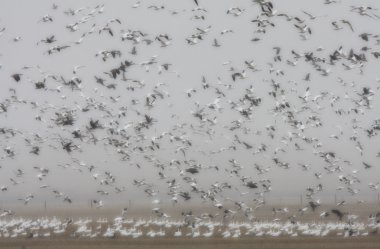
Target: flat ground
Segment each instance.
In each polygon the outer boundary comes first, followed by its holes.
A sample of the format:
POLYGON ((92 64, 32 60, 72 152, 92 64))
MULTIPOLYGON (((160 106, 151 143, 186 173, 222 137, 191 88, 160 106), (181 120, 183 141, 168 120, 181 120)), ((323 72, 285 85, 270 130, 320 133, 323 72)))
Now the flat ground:
POLYGON ((273 249, 301 249, 305 248, 310 249, 351 249, 355 248, 366 249, 380 249, 380 236, 372 236, 365 238, 335 238, 331 237, 323 238, 308 238, 304 237, 296 238, 244 238, 236 240, 232 239, 220 239, 216 238, 210 239, 139 239, 135 240, 131 239, 96 239, 92 240, 82 239, 37 239, 32 240, 24 239, 5 239, 0 240, 0 248, 19 249, 23 248, 28 249, 81 249, 119 249, 123 248, 134 249, 186 249, 190 248, 205 249, 244 249, 248 248, 273 249))

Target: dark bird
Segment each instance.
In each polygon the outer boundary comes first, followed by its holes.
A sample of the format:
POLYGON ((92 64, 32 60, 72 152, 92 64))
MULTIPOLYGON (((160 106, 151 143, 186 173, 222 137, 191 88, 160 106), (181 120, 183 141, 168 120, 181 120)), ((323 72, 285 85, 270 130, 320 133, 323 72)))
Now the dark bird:
POLYGON ((363 162, 362 162, 365 168, 365 169, 369 169, 373 167, 373 166, 367 163, 363 162))
POLYGON ((41 40, 41 42, 49 44, 55 42, 56 40, 54 35, 53 35, 51 36, 50 36, 46 38, 41 40))
POLYGON ((199 170, 197 168, 193 167, 186 169, 186 172, 188 172, 192 174, 199 173, 199 170))
POLYGON ((339 219, 341 221, 343 218, 345 214, 346 213, 342 213, 340 210, 336 209, 332 209, 331 212, 332 213, 336 215, 339 219))
POLYGON ((314 202, 316 201, 311 201, 310 200, 309 205, 312 209, 312 211, 316 211, 314 210, 320 206, 320 203, 318 201, 314 202))
POLYGON ((249 181, 245 183, 246 186, 253 189, 255 188, 259 188, 258 187, 257 183, 254 183, 253 181, 249 181))
POLYGON ((19 82, 21 80, 21 76, 22 74, 17 73, 10 76, 17 82, 19 82))

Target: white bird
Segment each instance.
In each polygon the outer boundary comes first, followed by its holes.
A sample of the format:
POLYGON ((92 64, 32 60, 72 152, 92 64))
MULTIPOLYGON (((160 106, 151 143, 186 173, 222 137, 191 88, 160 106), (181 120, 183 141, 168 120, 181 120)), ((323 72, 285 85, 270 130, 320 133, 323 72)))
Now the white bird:
POLYGON ((16 42, 21 41, 22 37, 21 39, 21 36, 18 36, 12 39, 14 40, 12 41, 16 42))
POLYGON ((78 70, 85 67, 84 65, 77 65, 79 66, 75 66, 73 69, 73 74, 75 74, 79 71, 78 70))

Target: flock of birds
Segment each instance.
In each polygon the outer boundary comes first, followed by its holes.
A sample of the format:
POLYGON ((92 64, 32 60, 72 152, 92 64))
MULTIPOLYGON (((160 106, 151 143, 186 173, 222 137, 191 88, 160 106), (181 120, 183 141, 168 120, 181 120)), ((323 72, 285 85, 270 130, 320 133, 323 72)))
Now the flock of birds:
POLYGON ((56 218, 41 218, 35 219, 15 218, 5 221, 0 221, 0 238, 44 238, 68 236, 74 238, 98 238, 102 237, 111 239, 118 238, 132 238, 179 237, 200 238, 221 237, 226 239, 250 236, 260 237, 265 236, 270 237, 287 236, 296 237, 300 236, 319 237, 331 236, 354 237, 363 237, 375 234, 380 227, 379 222, 380 216, 368 219, 368 223, 360 222, 353 222, 349 223, 343 222, 330 222, 324 223, 320 222, 304 223, 299 222, 295 223, 290 222, 282 223, 274 221, 248 222, 239 222, 235 221, 227 224, 223 222, 213 221, 205 219, 200 219, 195 221, 189 226, 189 220, 179 221, 164 219, 131 219, 123 217, 117 217, 111 221, 101 218, 95 220, 87 218, 75 220, 68 218, 64 220, 56 218))
MULTIPOLYGON (((372 215, 367 225, 356 221, 353 213, 343 209, 348 202, 360 198, 361 191, 378 194, 380 187, 380 178, 376 176, 380 151, 367 145, 379 141, 380 121, 377 98, 380 79, 366 75, 366 69, 377 65, 380 54, 380 35, 366 32, 366 28, 347 17, 331 21, 324 29, 352 37, 353 48, 329 42, 330 48, 319 47, 304 51, 295 45, 274 46, 257 55, 244 52, 246 58, 237 63, 234 59, 219 62, 224 71, 206 72, 194 84, 192 68, 180 73, 175 61, 168 61, 166 52, 177 45, 188 50, 185 59, 201 64, 203 59, 191 59, 198 45, 221 54, 232 54, 224 49, 238 31, 232 28, 218 29, 207 23, 214 9, 202 7, 203 2, 194 0, 192 10, 174 10, 164 5, 147 5, 141 0, 131 6, 131 12, 146 8, 146 12, 171 18, 171 23, 181 17, 195 27, 190 33, 184 28, 178 36, 169 33, 148 33, 142 29, 133 29, 133 22, 119 17, 107 19, 107 4, 71 9, 54 4, 50 12, 36 21, 41 29, 54 27, 54 33, 38 38, 32 46, 45 61, 63 59, 54 69, 46 69, 38 63, 16 69, 0 58, 1 89, 0 110, 0 146, 2 150, 0 162, 0 198, 5 200, 27 205, 49 198, 57 199, 64 205, 73 205, 84 196, 76 196, 84 186, 73 182, 80 181, 91 186, 90 202, 96 209, 112 203, 112 198, 129 200, 132 192, 138 193, 136 199, 148 199, 153 205, 152 212, 159 220, 129 220, 126 215, 128 208, 104 230, 102 225, 92 229, 93 220, 69 220, 8 218, 18 214, 9 208, 1 207, 0 235, 4 237, 37 236, 64 233, 69 225, 78 227, 73 235, 90 237, 103 236, 165 236, 170 228, 178 228, 173 236, 207 236, 239 237, 243 235, 326 235, 333 231, 346 236, 368 235, 368 229, 377 230, 380 225, 380 213, 372 215), (296 174, 308 177, 307 187, 301 191, 307 203, 283 221, 260 222, 255 217, 255 210, 265 208, 266 198, 295 179, 278 176, 296 174), (297 221, 302 214, 320 212, 321 219, 332 215, 337 222, 303 224, 297 221), (171 203, 183 208, 183 221, 170 221, 170 216, 160 204, 171 203), (338 190, 346 197, 333 208, 325 209, 321 197, 331 194, 338 190), (198 216, 186 209, 187 202, 211 206, 215 212, 198 216), (77 65, 86 55, 91 50, 89 65, 77 65), (374 183, 363 180, 360 175, 373 177, 374 183), (245 222, 232 221, 238 215, 244 217, 245 222), (156 230, 143 229, 147 225, 157 226, 156 230), (25 194, 15 198, 12 191, 25 194), (271 58, 263 63, 258 62, 265 57, 271 58), (298 80, 295 72, 303 73, 298 80), (66 25, 59 25, 62 18, 66 25), (100 40, 102 44, 92 45, 100 40)), ((314 28, 325 25, 326 15, 317 16, 304 10, 291 14, 276 8, 275 2, 264 0, 247 1, 250 9, 235 6, 225 10, 226 20, 248 22, 249 32, 253 35, 248 42, 254 47, 266 43, 279 28, 288 36, 294 34, 300 44, 318 41, 314 28)), ((321 9, 335 8, 344 9, 360 23, 370 23, 376 26, 380 21, 377 8, 369 6, 347 6, 343 1, 321 0, 321 9)), ((0 41, 15 48, 29 38, 17 35, 0 22, 0 41)), ((273 209, 273 213, 287 213, 286 207, 273 209)), ((238 50, 240 45, 234 43, 234 49, 238 50)))

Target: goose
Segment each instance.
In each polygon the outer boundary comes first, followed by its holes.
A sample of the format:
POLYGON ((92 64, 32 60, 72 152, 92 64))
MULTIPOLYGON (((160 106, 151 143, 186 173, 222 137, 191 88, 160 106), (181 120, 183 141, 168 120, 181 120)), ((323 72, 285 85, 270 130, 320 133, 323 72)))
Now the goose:
POLYGON ((232 77, 232 78, 234 82, 237 78, 238 76, 240 79, 244 79, 247 78, 245 70, 241 71, 243 72, 237 72, 233 73, 231 77, 232 77))
POLYGON ((331 212, 332 213, 336 215, 340 221, 342 220, 345 214, 346 213, 342 213, 340 210, 336 209, 332 209, 331 212))
POLYGON ((121 214, 124 219, 127 215, 128 208, 126 207, 122 209, 122 214, 121 214))
POLYGON ((114 35, 112 29, 110 27, 106 26, 104 27, 99 30, 99 33, 100 35, 103 31, 107 31, 112 37, 114 35))
POLYGON ((79 23, 75 22, 77 23, 74 23, 66 25, 66 28, 71 32, 76 32, 79 28, 79 23))
POLYGON ((52 35, 46 38, 41 40, 41 42, 48 44, 58 41, 55 39, 55 35, 52 35))
POLYGON ((7 29, 4 27, 2 28, 0 28, 0 37, 5 33, 3 32, 7 29))
POLYGON ((249 61, 244 61, 244 62, 247 66, 248 68, 255 72, 256 71, 260 71, 255 67, 257 67, 253 62, 253 60, 249 61))
POLYGON ((152 5, 148 7, 148 9, 152 9, 156 11, 162 10, 165 9, 165 6, 161 5, 163 6, 160 6, 152 5))
POLYGON ((137 1, 133 6, 132 4, 132 8, 136 8, 140 7, 141 2, 139 1, 137 1))
POLYGON ((311 35, 312 33, 311 28, 306 25, 301 26, 297 24, 294 24, 295 27, 299 30, 301 34, 307 33, 311 35))
POLYGON ((107 21, 107 25, 111 24, 112 23, 116 22, 120 24, 121 24, 121 21, 117 18, 113 18, 107 21))
POLYGON ((340 27, 337 21, 333 21, 331 24, 334 26, 334 30, 339 30, 343 29, 341 26, 340 27))
POLYGON ((69 48, 71 46, 65 45, 63 46, 55 46, 48 49, 47 53, 50 55, 54 53, 55 52, 60 52, 61 50, 69 48))
POLYGON ((44 15, 41 20, 43 22, 53 22, 53 17, 51 15, 47 14, 48 15, 44 15))
POLYGON ((189 45, 194 45, 198 44, 199 40, 199 39, 195 37, 196 38, 187 38, 185 39, 189 45))
POLYGON ((369 169, 373 167, 373 166, 365 162, 362 162, 362 164, 363 164, 365 169, 369 169))
POLYGON ((305 11, 301 11, 308 16, 311 20, 314 20, 319 17, 324 17, 322 16, 315 16, 305 11))
POLYGON ((350 21, 343 19, 340 21, 344 24, 347 24, 350 28, 353 33, 354 31, 353 27, 350 21))
POLYGON ((325 4, 327 5, 328 4, 338 3, 340 1, 332 0, 325 0, 324 3, 325 4))
POLYGON ((209 33, 210 29, 211 31, 211 26, 210 24, 207 28, 203 29, 198 27, 196 28, 198 32, 199 30, 200 34, 204 35, 205 34, 209 33))
POLYGON ((18 36, 14 38, 13 39, 14 42, 18 42, 22 40, 21 36, 18 36))
POLYGON ((84 65, 77 65, 79 66, 75 66, 73 70, 73 74, 77 74, 78 70, 85 67, 84 65))
POLYGON ((230 8, 227 10, 227 14, 231 14, 235 16, 236 17, 241 15, 245 10, 237 7, 232 7, 234 8, 230 8))
POLYGON ((17 73, 10 76, 17 82, 19 82, 21 80, 21 76, 24 74, 17 73))
POLYGON ((220 34, 223 35, 227 34, 228 33, 233 33, 233 30, 231 29, 225 29, 221 31, 220 34))
POLYGON ((83 36, 78 39, 80 40, 75 41, 74 44, 78 45, 82 44, 83 40, 84 40, 84 36, 83 36))

